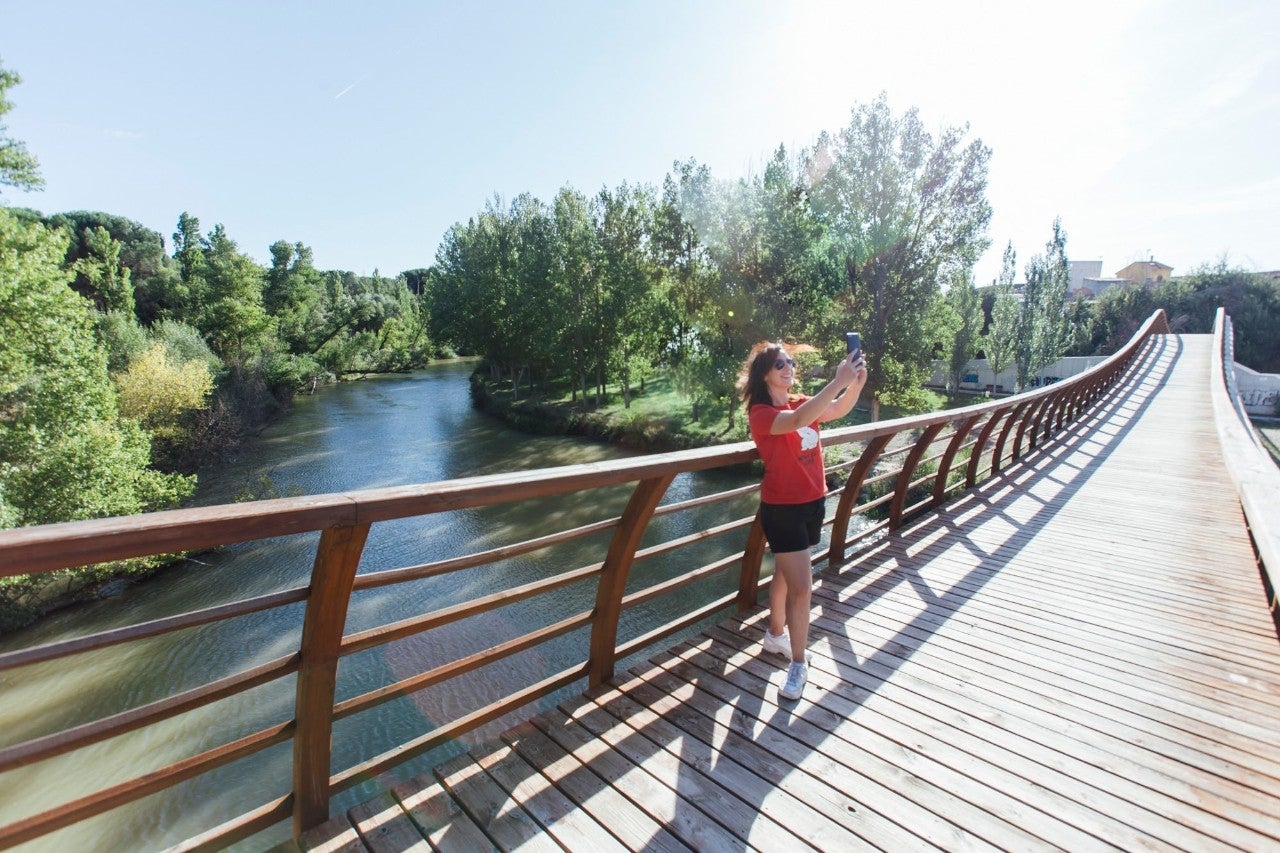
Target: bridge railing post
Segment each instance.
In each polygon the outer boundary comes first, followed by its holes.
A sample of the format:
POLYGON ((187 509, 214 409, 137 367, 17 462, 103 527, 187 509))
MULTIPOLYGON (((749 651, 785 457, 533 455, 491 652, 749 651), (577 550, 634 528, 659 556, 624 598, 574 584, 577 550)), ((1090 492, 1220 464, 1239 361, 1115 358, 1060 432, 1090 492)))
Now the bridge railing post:
POLYGON ((655 509, 675 477, 673 473, 638 481, 616 529, 607 553, 599 582, 591 632, 588 673, 589 686, 596 687, 613 677, 621 604, 630 570, 634 562, 636 551, 655 509))
POLYGON ((895 491, 889 514, 889 529, 893 530, 901 525, 907 497, 913 476, 921 458, 942 429, 946 426, 946 422, 940 422, 926 427, 905 459, 895 485, 895 491))
POLYGON ((961 421, 956 427, 955 433, 940 461, 934 487, 932 503, 936 505, 942 503, 945 498, 948 477, 955 457, 970 432, 979 419, 981 415, 974 415, 961 421))
POLYGON ((739 577, 739 591, 735 602, 738 614, 743 615, 755 608, 759 602, 758 592, 765 545, 765 540, 758 510, 748 533, 747 542, 744 550, 739 577))
POLYGON ((848 529, 850 519, 865 480, 896 433, 890 433, 874 437, 868 442, 851 471, 844 486, 833 521, 828 550, 828 565, 835 567, 843 561, 848 543, 848 529))
POLYGON ((329 815, 332 726, 337 664, 353 583, 369 528, 368 523, 324 529, 320 537, 303 624, 296 689, 293 771, 293 827, 295 836, 326 821, 329 815))

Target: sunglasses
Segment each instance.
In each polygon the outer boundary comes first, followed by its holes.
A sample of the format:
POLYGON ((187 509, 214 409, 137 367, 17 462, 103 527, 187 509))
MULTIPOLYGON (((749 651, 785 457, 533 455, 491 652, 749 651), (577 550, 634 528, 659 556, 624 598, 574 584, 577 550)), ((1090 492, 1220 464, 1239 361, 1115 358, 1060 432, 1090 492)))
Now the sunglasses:
POLYGON ((793 359, 788 357, 777 359, 774 363, 774 370, 782 370, 786 366, 794 367, 796 363, 793 359))

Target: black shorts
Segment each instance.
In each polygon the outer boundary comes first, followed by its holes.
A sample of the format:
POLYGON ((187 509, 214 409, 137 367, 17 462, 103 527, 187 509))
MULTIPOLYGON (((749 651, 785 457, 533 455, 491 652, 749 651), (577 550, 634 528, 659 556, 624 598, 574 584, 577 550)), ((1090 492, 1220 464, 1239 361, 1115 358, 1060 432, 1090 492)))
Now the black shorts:
POLYGON ((776 554, 807 550, 819 543, 825 510, 825 497, 811 502, 800 504, 771 504, 762 502, 760 508, 760 519, 764 534, 771 551, 776 554))

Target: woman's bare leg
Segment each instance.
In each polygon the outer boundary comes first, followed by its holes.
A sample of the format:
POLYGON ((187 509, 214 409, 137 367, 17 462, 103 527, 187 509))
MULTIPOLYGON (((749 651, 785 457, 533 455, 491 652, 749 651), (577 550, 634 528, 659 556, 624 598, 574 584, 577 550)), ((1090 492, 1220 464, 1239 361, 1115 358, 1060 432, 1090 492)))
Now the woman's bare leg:
POLYGON ((792 661, 805 661, 805 653, 808 640, 811 599, 812 575, 811 553, 807 550, 775 554, 775 575, 770 594, 771 614, 771 629, 776 635, 781 632, 774 629, 779 608, 775 604, 779 596, 785 615, 785 624, 790 633, 792 661), (776 592, 779 576, 783 579, 781 594, 776 592))
POLYGON ((770 608, 769 631, 774 637, 780 637, 787 628, 786 596, 788 587, 785 575, 776 565, 769 588, 769 604, 770 608))

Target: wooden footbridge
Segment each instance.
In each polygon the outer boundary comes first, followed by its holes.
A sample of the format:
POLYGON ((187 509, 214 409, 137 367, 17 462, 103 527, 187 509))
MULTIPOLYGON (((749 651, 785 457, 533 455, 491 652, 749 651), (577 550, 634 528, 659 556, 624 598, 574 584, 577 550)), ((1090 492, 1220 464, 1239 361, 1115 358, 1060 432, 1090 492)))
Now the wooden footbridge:
POLYGON ((812 678, 800 702, 778 698, 782 660, 761 653, 762 538, 752 516, 663 543, 641 542, 650 518, 723 499, 730 493, 665 505, 662 497, 676 473, 740 464, 754 453, 743 445, 509 475, 0 532, 0 573, 39 572, 122 557, 321 530, 311 585, 0 657, 0 671, 19 679, 25 666, 305 601, 297 652, 143 705, 0 749, 0 781, 37 764, 265 684, 292 678, 293 716, 131 779, 54 804, 0 827, 0 844, 51 850, 73 825, 279 744, 291 743, 293 772, 259 807, 192 838, 165 840, 179 849, 261 848, 346 850, 511 849, 737 850, 742 849, 1280 849, 1280 653, 1269 574, 1280 568, 1280 475, 1252 438, 1230 388, 1230 321, 1220 314, 1215 336, 1172 336, 1158 312, 1123 351, 1088 373, 1026 395, 963 409, 827 433, 825 443, 861 449, 832 472, 844 478, 813 598, 812 678), (357 571, 368 527, 388 520, 621 484, 635 483, 627 508, 616 518, 452 560, 373 572, 357 571), (397 697, 435 689, 553 639, 582 636, 580 661, 345 769, 332 770, 334 723, 397 697), (478 651, 337 702, 338 659, 576 583, 593 583, 595 606, 478 651), (607 530, 601 561, 406 619, 355 631, 346 628, 349 600, 363 591, 469 569, 607 530), (662 626, 624 637, 628 610, 728 572, 739 589, 662 626), (633 563, 714 538, 737 542, 726 556, 641 590, 626 584, 633 563), (398 778, 394 767, 512 713, 524 719, 415 778, 398 778), (382 795, 330 813, 332 796, 373 778, 384 780, 382 795), (886 518, 851 535, 852 519, 877 505, 886 518))

